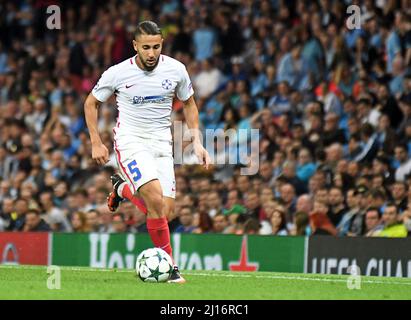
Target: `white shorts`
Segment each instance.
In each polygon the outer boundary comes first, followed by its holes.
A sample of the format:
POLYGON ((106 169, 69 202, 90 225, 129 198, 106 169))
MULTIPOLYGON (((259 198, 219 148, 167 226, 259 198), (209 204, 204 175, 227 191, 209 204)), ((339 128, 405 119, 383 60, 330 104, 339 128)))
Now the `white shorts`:
POLYGON ((172 151, 172 142, 165 140, 159 140, 142 138, 116 134, 114 137, 114 149, 119 170, 123 178, 128 184, 133 193, 138 192, 139 188, 151 180, 158 179, 162 188, 163 196, 173 198, 175 198, 175 186, 174 163, 172 151))

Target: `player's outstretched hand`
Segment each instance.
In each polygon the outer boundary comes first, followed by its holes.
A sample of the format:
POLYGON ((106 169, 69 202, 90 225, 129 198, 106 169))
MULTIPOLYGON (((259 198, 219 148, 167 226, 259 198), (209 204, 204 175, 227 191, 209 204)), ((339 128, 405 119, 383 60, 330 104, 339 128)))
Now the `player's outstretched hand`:
POLYGON ((107 148, 104 144, 100 144, 98 145, 93 145, 92 148, 92 159, 96 161, 98 163, 96 164, 102 165, 106 164, 109 160, 109 153, 107 148))
POLYGON ((199 160, 200 164, 202 164, 206 170, 208 168, 211 161, 210 157, 207 150, 200 144, 202 143, 195 143, 194 146, 194 152, 197 157, 199 160))

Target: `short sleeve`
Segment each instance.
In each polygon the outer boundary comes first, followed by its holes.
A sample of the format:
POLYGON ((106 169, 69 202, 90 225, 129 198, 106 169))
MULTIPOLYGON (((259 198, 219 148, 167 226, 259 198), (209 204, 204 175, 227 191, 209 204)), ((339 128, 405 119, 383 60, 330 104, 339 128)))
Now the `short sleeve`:
POLYGON ((182 66, 181 71, 181 78, 176 88, 176 93, 179 100, 183 101, 187 101, 194 93, 194 91, 192 87, 192 83, 189 76, 185 66, 182 66))
POLYGON ((105 102, 114 92, 115 90, 114 75, 114 71, 112 67, 108 69, 101 75, 101 76, 99 80, 92 90, 92 93, 95 98, 101 102, 105 102))

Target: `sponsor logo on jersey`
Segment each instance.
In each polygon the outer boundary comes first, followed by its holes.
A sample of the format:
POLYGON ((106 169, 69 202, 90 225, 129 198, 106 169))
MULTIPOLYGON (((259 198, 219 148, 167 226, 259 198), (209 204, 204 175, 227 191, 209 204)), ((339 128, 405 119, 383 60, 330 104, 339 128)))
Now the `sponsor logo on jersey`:
POLYGON ((154 103, 152 104, 158 103, 162 103, 166 102, 167 98, 164 96, 134 96, 133 99, 133 104, 137 104, 154 103))

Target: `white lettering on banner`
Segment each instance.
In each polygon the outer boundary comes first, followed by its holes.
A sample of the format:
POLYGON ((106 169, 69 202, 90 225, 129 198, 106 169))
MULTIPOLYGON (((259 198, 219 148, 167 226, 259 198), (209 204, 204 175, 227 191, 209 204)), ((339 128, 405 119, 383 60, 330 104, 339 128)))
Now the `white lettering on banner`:
POLYGON ((311 272, 315 274, 317 273, 317 258, 313 258, 312 261, 312 268, 311 272))
MULTIPOLYGON (((136 257, 135 255, 131 253, 132 254, 128 254, 125 256, 125 260, 126 268, 131 269, 133 269, 135 266, 135 261, 136 257)), ((135 238, 134 234, 128 234, 127 237, 127 249, 129 252, 133 252, 135 247, 135 238)))
POLYGON ((372 272, 372 270, 377 268, 377 259, 373 258, 368 262, 366 269, 366 276, 370 276, 372 272))
POLYGON ((384 263, 383 259, 380 259, 379 262, 378 276, 383 276, 383 261, 384 263))
MULTIPOLYGON (((406 261, 389 259, 378 259, 374 257, 364 262, 363 267, 365 271, 364 275, 369 276, 394 277, 411 277, 411 260, 406 261)), ((349 265, 349 258, 311 258, 311 273, 334 274, 345 274, 346 270, 349 265)), ((355 266, 358 265, 356 259, 351 260, 351 266, 355 266)))
POLYGON ((206 255, 204 258, 204 264, 205 270, 223 270, 223 266, 222 257, 220 254, 215 254, 214 256, 210 255, 206 255))
POLYGON ((327 259, 327 274, 328 274, 332 273, 332 269, 336 268, 337 266, 337 259, 335 258, 331 258, 327 259))
MULTIPOLYGON (((334 258, 321 258, 318 262, 318 258, 312 258, 311 263, 311 273, 330 274, 334 273, 337 274, 345 274, 344 270, 349 266, 349 259, 347 258, 340 258, 342 259, 334 258), (319 265, 319 271, 317 267, 317 266, 319 265), (332 271, 336 269, 336 272, 332 271)), ((357 265, 356 259, 352 259, 351 265, 357 265)))
POLYGON ((343 258, 343 260, 342 258, 338 264, 338 269, 337 273, 340 274, 344 274, 344 269, 347 269, 349 265, 349 259, 347 258, 343 258))
POLYGON ((402 266, 401 261, 398 261, 397 263, 396 272, 395 276, 398 277, 403 277, 402 266))
POLYGON ((391 259, 387 260, 386 265, 386 274, 387 276, 391 276, 391 260, 389 260, 391 259))
POLYGON ((203 268, 202 264, 201 259, 198 253, 194 252, 195 253, 191 254, 188 264, 186 269, 189 270, 202 270, 203 268))
POLYGON ((321 269, 320 273, 323 274, 325 273, 325 260, 327 259, 321 259, 320 264, 321 262, 321 269))
POLYGON ((1 263, 3 264, 12 265, 18 265, 19 263, 19 258, 18 251, 14 243, 7 243, 4 249, 1 263))
POLYGON ((116 251, 111 254, 108 265, 108 268, 120 268, 120 269, 124 268, 123 258, 120 252, 119 252, 116 251))
POLYGON ((126 248, 129 253, 124 255, 119 251, 115 251, 111 252, 108 258, 108 243, 110 238, 110 234, 103 234, 91 233, 89 237, 91 248, 90 266, 100 268, 124 268, 133 269, 137 255, 133 252, 135 248, 135 238, 134 234, 128 234, 126 240, 126 248))
POLYGON ((109 239, 109 234, 104 234, 92 233, 89 235, 89 239, 91 246, 91 250, 90 265, 91 267, 102 268, 106 268, 107 264, 107 246, 109 239), (100 252, 98 252, 99 250, 98 251, 99 247, 100 247, 100 252), (100 242, 100 246, 99 245, 100 242))
MULTIPOLYGON (((137 255, 135 251, 135 234, 127 234, 125 246, 127 253, 123 253, 119 251, 108 252, 108 245, 110 238, 110 234, 104 234, 92 233, 89 235, 90 251, 90 266, 97 268, 123 268, 132 269, 134 268, 137 255)), ((181 269, 194 270, 223 270, 223 262, 222 255, 218 253, 211 255, 206 255, 202 256, 197 252, 195 251, 190 254, 186 252, 181 252, 181 234, 173 234, 173 257, 175 262, 181 269)))
POLYGON ((173 245, 173 258, 176 265, 180 266, 181 269, 183 269, 180 265, 180 250, 181 234, 176 233, 172 235, 173 242, 172 247, 173 245))

